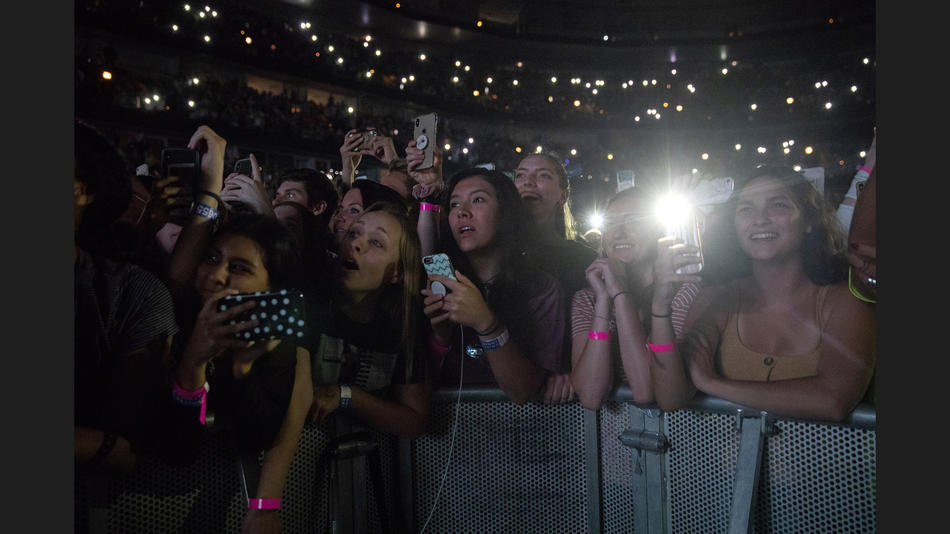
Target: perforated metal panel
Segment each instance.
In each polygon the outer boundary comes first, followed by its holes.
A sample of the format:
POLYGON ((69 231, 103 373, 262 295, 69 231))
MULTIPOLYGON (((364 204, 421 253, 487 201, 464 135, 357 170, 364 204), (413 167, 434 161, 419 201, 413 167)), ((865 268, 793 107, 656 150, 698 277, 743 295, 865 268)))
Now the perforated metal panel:
POLYGON ((604 532, 608 534, 618 533, 648 532, 644 523, 644 519, 636 514, 634 504, 640 498, 639 489, 634 483, 634 471, 638 457, 637 452, 622 445, 617 437, 631 425, 626 403, 605 403, 600 410, 601 476, 603 507, 603 520, 604 532))
MULTIPOLYGON (((444 532, 512 533, 589 532, 589 507, 585 461, 585 445, 583 408, 579 404, 518 406, 506 401, 462 401, 454 450, 440 498, 433 509, 448 457, 455 406, 453 401, 433 403, 430 433, 414 441, 410 455, 413 483, 398 486, 394 437, 377 434, 388 515, 398 517, 393 504, 411 494, 410 532, 444 532)), ((766 437, 758 497, 750 524, 755 533, 873 533, 876 529, 876 434, 873 427, 856 427, 777 420, 778 434, 766 437)), ((238 533, 245 511, 234 451, 221 433, 204 442, 198 463, 186 468, 174 468, 144 455, 132 476, 109 478, 76 476, 76 532, 115 533, 238 533)), ((666 457, 669 533, 727 533, 740 437, 734 414, 683 410, 662 415, 670 447, 666 457)), ((617 437, 630 427, 632 409, 624 402, 607 402, 599 413, 601 520, 603 533, 654 533, 658 529, 634 509, 647 490, 636 478, 648 455, 622 445, 617 437)), ((319 461, 330 440, 324 426, 305 427, 285 488, 281 516, 286 534, 329 532, 328 481, 319 461)), ((384 531, 376 512, 376 490, 364 481, 361 506, 366 533, 384 531)), ((365 473, 358 462, 352 472, 365 473)))
POLYGON ((788 421, 778 421, 779 434, 768 438, 759 497, 752 524, 755 532, 780 534, 815 533, 839 533, 843 534, 872 533, 876 531, 876 432, 840 426, 788 421))
POLYGON ((735 424, 735 417, 713 413, 693 412, 682 410, 665 414, 670 445, 668 456, 669 505, 671 512, 671 533, 699 533, 710 534, 728 531, 731 504, 739 439, 735 424))
POLYGON ((583 413, 580 404, 550 405, 529 404, 518 406, 509 402, 464 402, 459 412, 458 432, 442 493, 433 511, 433 504, 441 482, 449 451, 455 406, 450 403, 436 404, 433 408, 433 427, 428 434, 415 440, 413 457, 416 532, 423 528, 432 533, 524 533, 587 532, 587 493, 584 469, 583 413))
MULTIPOLYGON (((876 531, 876 432, 872 430, 827 424, 780 420, 775 423, 779 433, 766 438, 760 482, 751 524, 753 532, 774 534, 825 533, 872 533, 876 531)), ((679 411, 666 415, 671 448, 668 458, 672 533, 727 532, 740 435, 737 429, 735 416, 713 413, 679 411)))
MULTIPOLYGON (((153 457, 140 455, 136 472, 124 477, 88 477, 77 475, 75 487, 75 523, 77 532, 129 534, 210 533, 239 533, 246 510, 237 463, 237 455, 222 432, 210 436, 202 445, 198 460, 190 466, 179 468, 172 467, 153 457)), ((286 534, 329 532, 328 485, 326 472, 318 462, 329 441, 325 425, 305 427, 284 488, 281 515, 283 530, 286 534)), ((394 488, 394 439, 388 436, 373 434, 379 440, 385 497, 388 511, 392 515, 394 488)), ((370 512, 365 518, 369 532, 380 532, 380 522, 375 513, 377 495, 371 484, 367 484, 364 508, 370 512)))

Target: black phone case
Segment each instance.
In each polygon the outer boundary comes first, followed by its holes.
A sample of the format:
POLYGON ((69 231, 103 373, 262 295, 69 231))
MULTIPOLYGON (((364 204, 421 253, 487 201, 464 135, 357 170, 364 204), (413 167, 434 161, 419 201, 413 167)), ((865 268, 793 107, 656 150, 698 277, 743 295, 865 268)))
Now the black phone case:
POLYGON ((228 324, 234 324, 257 318, 259 325, 234 334, 235 338, 245 341, 265 341, 289 338, 303 339, 306 325, 304 298, 302 291, 291 289, 283 289, 278 291, 247 293, 222 297, 218 302, 218 310, 223 311, 249 300, 257 301, 257 305, 233 318, 228 324))
POLYGON ((164 148, 161 153, 161 166, 162 176, 166 177, 172 175, 178 176, 188 184, 194 184, 199 176, 200 168, 201 155, 197 150, 186 148, 164 148))
POLYGON ((235 164, 234 171, 235 173, 242 174, 249 177, 253 177, 252 171, 253 167, 250 158, 238 160, 235 164))

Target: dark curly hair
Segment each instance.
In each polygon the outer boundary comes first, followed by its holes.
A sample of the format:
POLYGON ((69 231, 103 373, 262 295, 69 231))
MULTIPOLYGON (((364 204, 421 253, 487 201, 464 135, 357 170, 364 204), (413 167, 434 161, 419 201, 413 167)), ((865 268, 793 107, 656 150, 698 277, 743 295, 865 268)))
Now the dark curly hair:
POLYGON ((322 201, 326 202, 326 208, 317 218, 326 228, 339 203, 340 199, 337 187, 324 171, 307 168, 296 168, 287 170, 280 174, 275 182, 277 187, 287 181, 294 181, 303 183, 307 193, 308 201, 308 207, 312 209, 317 202, 322 201))
POLYGON ((304 288, 305 278, 298 243, 288 228, 274 217, 253 213, 236 215, 229 219, 214 233, 213 241, 225 235, 238 235, 253 240, 258 246, 261 252, 264 265, 267 271, 270 288, 304 288))

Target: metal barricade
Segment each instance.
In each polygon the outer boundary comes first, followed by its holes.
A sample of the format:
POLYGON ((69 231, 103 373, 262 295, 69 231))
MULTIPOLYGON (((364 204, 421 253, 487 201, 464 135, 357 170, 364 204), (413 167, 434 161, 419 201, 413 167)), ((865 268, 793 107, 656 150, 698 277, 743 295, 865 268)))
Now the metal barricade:
MULTIPOLYGON (((353 455, 334 444, 321 426, 306 426, 285 488, 281 516, 285 534, 330 532, 331 519, 357 534, 382 532, 431 533, 746 533, 872 533, 876 531, 876 415, 872 406, 860 405, 847 421, 838 424, 782 419, 714 398, 698 398, 688 409, 665 414, 652 406, 635 406, 627 388, 620 388, 598 412, 583 409, 579 403, 514 405, 495 389, 440 390, 434 393, 429 432, 411 442, 377 434, 369 454, 353 455), (337 478, 351 477, 350 490, 331 492, 326 460, 335 455, 345 461, 337 466, 337 478), (369 480, 367 466, 378 466, 383 480, 369 480)), ((121 477, 76 478, 76 532, 143 533, 238 533, 246 509, 237 455, 228 442, 213 437, 205 443, 197 464, 184 468, 169 467, 154 459, 142 458, 135 473, 121 477)))

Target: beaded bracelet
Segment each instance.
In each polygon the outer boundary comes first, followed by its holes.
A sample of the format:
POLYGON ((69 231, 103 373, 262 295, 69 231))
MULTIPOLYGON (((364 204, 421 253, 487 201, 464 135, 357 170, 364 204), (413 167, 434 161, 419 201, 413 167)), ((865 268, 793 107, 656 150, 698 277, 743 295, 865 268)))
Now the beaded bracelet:
POLYGON ((592 340, 609 340, 609 332, 605 331, 589 331, 588 338, 592 340))

